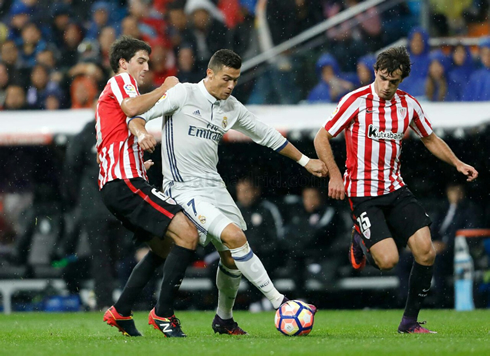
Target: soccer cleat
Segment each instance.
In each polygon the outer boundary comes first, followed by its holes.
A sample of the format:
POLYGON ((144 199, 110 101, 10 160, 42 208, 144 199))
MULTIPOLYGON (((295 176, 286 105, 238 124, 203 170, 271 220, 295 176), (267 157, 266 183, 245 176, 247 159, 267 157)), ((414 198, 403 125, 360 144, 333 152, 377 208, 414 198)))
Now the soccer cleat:
POLYGON ((398 333, 415 334, 423 334, 427 333, 431 334, 435 334, 438 332, 432 331, 430 330, 422 326, 422 325, 426 324, 426 321, 420 322, 407 323, 402 320, 401 324, 398 328, 398 333))
POLYGON ((134 321, 132 316, 123 316, 118 313, 116 309, 112 305, 105 313, 103 319, 108 325, 117 327, 121 333, 126 336, 131 336, 135 337, 138 336, 142 336, 140 332, 136 329, 134 321))
POLYGON ((361 244, 365 244, 362 238, 355 228, 353 228, 351 236, 351 243, 349 251, 349 260, 353 268, 360 271, 365 267, 366 263, 366 257, 363 250, 361 244))
POLYGON ((173 315, 167 318, 157 316, 155 312, 155 308, 153 308, 149 314, 148 323, 154 327, 154 328, 159 330, 163 333, 165 337, 184 337, 188 336, 182 331, 180 324, 180 320, 173 315))
POLYGON ((217 315, 215 315, 215 316, 212 323, 212 329, 213 329, 215 333, 233 335, 247 335, 249 334, 238 326, 237 322, 235 322, 233 318, 224 320, 225 319, 223 319, 217 315))

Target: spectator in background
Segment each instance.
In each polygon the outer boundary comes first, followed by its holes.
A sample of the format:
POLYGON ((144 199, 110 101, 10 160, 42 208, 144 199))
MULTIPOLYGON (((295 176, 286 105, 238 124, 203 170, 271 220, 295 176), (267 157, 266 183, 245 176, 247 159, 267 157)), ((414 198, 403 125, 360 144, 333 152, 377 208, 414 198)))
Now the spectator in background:
POLYGON ((4 106, 4 110, 27 110, 26 96, 24 88, 21 86, 16 84, 12 84, 7 87, 6 92, 6 96, 4 106))
MULTIPOLYGON (((335 48, 335 57, 341 65, 343 71, 349 72, 354 71, 358 58, 368 52, 373 52, 381 47, 382 25, 380 16, 376 8, 372 7, 364 12, 355 16, 352 20, 343 22, 339 25, 328 30, 327 35, 331 48, 335 48)), ((345 1, 336 1, 327 8, 327 17, 329 18, 336 15, 340 12, 358 5, 359 0, 347 0, 345 1)))
POLYGON ((93 78, 83 75, 81 76, 77 76, 73 81, 70 88, 71 102, 72 102, 71 109, 91 108, 93 101, 96 97, 98 92, 96 83, 93 78))
POLYGON ((8 39, 12 40, 16 43, 23 41, 21 37, 21 32, 23 28, 31 19, 31 10, 24 3, 20 2, 15 2, 12 6, 9 13, 10 17, 9 28, 9 32, 8 39))
POLYGON ((431 60, 425 86, 426 92, 426 98, 430 101, 434 101, 438 102, 446 100, 449 89, 446 75, 449 64, 449 59, 439 50, 430 53, 430 60, 431 60))
POLYGON ((71 68, 78 62, 79 58, 78 47, 84 37, 83 30, 81 26, 74 22, 70 22, 64 32, 63 39, 63 43, 61 48, 59 48, 61 55, 63 59, 60 63, 60 66, 65 69, 71 68))
POLYGON ((159 38, 149 42, 152 48, 152 52, 150 57, 151 61, 151 69, 153 73, 153 83, 154 87, 157 87, 163 84, 163 83, 168 76, 174 76, 177 74, 177 70, 176 61, 174 53, 170 47, 164 39, 159 38))
POLYGON ((7 40, 1 44, 0 52, 2 61, 7 67, 9 75, 11 81, 17 83, 23 87, 27 87, 29 79, 30 74, 30 70, 27 68, 21 68, 18 58, 18 49, 15 43, 11 40, 7 40))
POLYGON ((9 84, 9 75, 7 66, 4 63, 0 62, 0 109, 3 110, 4 106, 6 100, 7 88, 9 84))
POLYGON ((166 36, 170 41, 175 51, 178 51, 186 38, 192 38, 192 34, 188 27, 188 20, 186 15, 184 11, 185 4, 185 0, 176 0, 168 4, 167 9, 166 16, 168 24, 166 31, 166 36))
POLYGON ((50 43, 52 44, 57 48, 62 47, 64 40, 63 41, 64 34, 69 24, 72 20, 71 17, 73 14, 69 5, 62 3, 57 3, 53 6, 52 13, 52 19, 50 29, 50 36, 51 38, 50 43))
POLYGON ((464 93, 463 98, 464 101, 490 101, 490 36, 481 40, 479 47, 479 54, 482 67, 474 72, 471 76, 464 93))
POLYGON ((98 39, 97 38, 103 28, 112 25, 109 20, 109 16, 111 7, 109 3, 104 1, 98 1, 93 3, 91 7, 91 19, 87 27, 87 30, 85 35, 85 39, 90 40, 98 39))
POLYGON ((27 103, 30 109, 40 110, 45 108, 45 104, 46 100, 49 95, 54 95, 57 97, 61 98, 61 91, 57 84, 49 80, 49 73, 48 68, 41 64, 38 64, 33 67, 31 74, 31 83, 27 91, 27 103))
MULTIPOLYGON (((287 266, 290 267, 295 286, 295 291, 294 298, 306 297, 301 294, 305 289, 309 267, 313 265, 313 272, 320 273, 320 268, 319 264, 326 260, 327 248, 331 246, 337 235, 339 225, 336 210, 332 207, 326 205, 323 201, 321 191, 316 187, 305 187, 302 192, 302 198, 300 206, 288 209, 292 212, 289 217, 286 226, 286 239, 285 244, 287 256, 287 266)), ((337 250, 334 253, 338 255, 337 250)))
POLYGON ((315 86, 308 96, 308 102, 312 103, 317 102, 333 102, 337 101, 345 94, 354 88, 354 85, 350 82, 342 78, 338 64, 335 58, 329 54, 323 54, 319 59, 316 66, 317 72, 320 76, 320 81, 317 86, 315 86))
MULTIPOLYGON (((431 233, 433 237, 433 244, 437 255, 434 266, 434 287, 432 290, 434 298, 433 301, 437 307, 447 308, 453 306, 452 299, 453 292, 449 291, 450 285, 447 280, 453 276, 454 256, 454 248, 456 231, 460 229, 475 228, 477 225, 476 212, 475 208, 465 197, 465 189, 463 184, 448 184, 446 191, 446 202, 434 215, 434 220, 431 226, 431 233)), ((400 262, 396 270, 400 280, 400 298, 405 298, 408 287, 408 279, 413 260, 412 254, 408 251, 404 251, 400 256, 400 262)))
POLYGON ((47 46, 46 42, 44 40, 41 36, 41 32, 37 25, 33 22, 29 22, 22 28, 21 35, 21 39, 17 44, 19 48, 19 59, 23 67, 32 68, 36 63, 36 55, 41 51, 45 50, 47 46))
MULTIPOLYGON (((251 248, 260 258, 265 268, 272 277, 275 271, 283 265, 281 242, 284 238, 283 224, 281 215, 276 205, 262 198, 261 197, 261 190, 259 186, 255 185, 251 178, 242 178, 237 182, 236 189, 237 205, 241 212, 247 227, 247 237, 251 248)), ((254 312, 265 310, 272 310, 272 304, 262 294, 257 288, 251 286, 250 292, 251 298, 250 310, 254 312)))
POLYGON ((466 30, 466 24, 463 18, 463 12, 471 7, 473 0, 430 0, 429 2, 433 15, 438 19, 434 23, 439 31, 438 36, 462 35, 466 30))
POLYGON ((407 92, 416 97, 420 97, 425 95, 425 83, 428 73, 430 62, 429 51, 430 53, 429 38, 428 34, 422 27, 415 27, 410 33, 408 37, 409 42, 408 51, 410 55, 410 59, 412 64, 411 69, 410 76, 404 79, 400 85, 400 89, 407 92))
POLYGON ((447 80, 448 78, 448 101, 461 101, 467 84, 474 70, 474 65, 472 56, 469 48, 461 44, 454 47, 451 56, 451 65, 448 71, 447 80))
POLYGON ((195 51, 196 65, 199 71, 205 71, 211 55, 220 49, 230 49, 230 39, 228 35, 228 30, 223 23, 224 19, 223 15, 211 1, 207 0, 187 0, 185 8, 185 12, 189 19, 189 28, 190 32, 186 33, 191 37, 186 37, 184 41, 192 45, 195 51))
POLYGON ((163 15, 152 6, 152 0, 129 0, 128 3, 129 14, 135 18, 136 18, 139 25, 141 31, 147 34, 154 39, 158 38, 167 40, 165 38, 166 23, 163 19, 163 15))
POLYGON ((186 47, 182 46, 178 51, 178 68, 177 77, 180 82, 198 83, 202 79, 202 75, 200 71, 196 67, 195 62, 195 58, 193 49, 189 46, 186 47))
POLYGON ((374 65, 376 61, 376 56, 369 54, 362 57, 358 60, 356 71, 357 75, 357 83, 359 87, 370 85, 374 80, 374 65))
POLYGON ((152 31, 148 33, 141 30, 140 25, 139 27, 138 20, 133 16, 129 15, 124 18, 121 23, 121 34, 124 35, 130 36, 134 38, 139 39, 148 43, 154 38, 156 34, 152 31))
POLYGON ((102 29, 98 38, 99 43, 100 47, 100 63, 102 67, 108 73, 112 73, 112 69, 110 66, 109 56, 111 44, 116 40, 116 31, 114 27, 108 26, 102 29))

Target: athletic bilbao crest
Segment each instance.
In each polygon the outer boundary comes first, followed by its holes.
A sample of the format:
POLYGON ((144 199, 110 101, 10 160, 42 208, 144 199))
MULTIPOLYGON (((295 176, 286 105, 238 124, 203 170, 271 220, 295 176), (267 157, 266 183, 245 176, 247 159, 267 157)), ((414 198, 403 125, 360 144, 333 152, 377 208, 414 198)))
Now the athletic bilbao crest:
POLYGON ((407 108, 403 107, 400 108, 399 107, 397 111, 399 119, 401 119, 405 118, 405 117, 407 113, 407 108))

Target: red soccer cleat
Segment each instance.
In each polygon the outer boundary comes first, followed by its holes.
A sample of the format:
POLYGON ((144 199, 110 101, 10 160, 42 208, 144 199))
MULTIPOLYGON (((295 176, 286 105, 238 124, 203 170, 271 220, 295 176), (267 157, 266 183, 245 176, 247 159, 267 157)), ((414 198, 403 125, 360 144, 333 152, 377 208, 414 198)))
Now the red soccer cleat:
POLYGON ((131 336, 135 337, 138 336, 142 336, 140 332, 136 329, 134 321, 132 316, 123 316, 118 313, 116 309, 112 305, 105 313, 103 319, 108 325, 117 327, 121 333, 126 336, 131 336))

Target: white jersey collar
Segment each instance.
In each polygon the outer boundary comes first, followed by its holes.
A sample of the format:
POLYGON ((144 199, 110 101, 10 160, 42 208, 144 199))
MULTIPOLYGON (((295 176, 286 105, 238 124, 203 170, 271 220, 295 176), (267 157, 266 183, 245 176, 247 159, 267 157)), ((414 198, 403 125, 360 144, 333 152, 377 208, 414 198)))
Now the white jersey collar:
POLYGON ((198 86, 200 90, 206 99, 212 104, 218 103, 219 105, 219 100, 218 100, 213 96, 209 93, 204 84, 204 80, 201 80, 198 84, 198 86))

